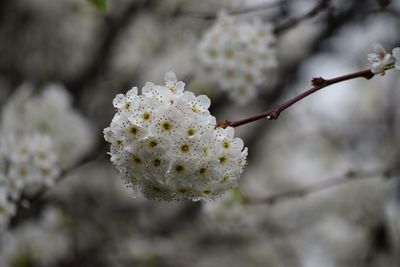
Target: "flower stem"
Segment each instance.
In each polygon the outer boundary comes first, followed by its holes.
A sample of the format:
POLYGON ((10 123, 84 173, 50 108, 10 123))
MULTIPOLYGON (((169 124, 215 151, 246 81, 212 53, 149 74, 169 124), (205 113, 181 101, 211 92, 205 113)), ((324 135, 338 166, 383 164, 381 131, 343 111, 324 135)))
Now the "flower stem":
POLYGON ((364 78, 368 80, 376 75, 369 69, 341 76, 336 77, 331 79, 325 79, 321 77, 314 78, 310 81, 313 87, 298 95, 269 110, 266 111, 241 120, 231 121, 227 120, 223 122, 218 123, 217 127, 225 128, 230 126, 231 127, 236 127, 256 121, 265 118, 269 120, 273 120, 277 119, 282 112, 288 108, 301 100, 306 97, 322 89, 331 85, 345 81, 350 80, 357 78, 364 78))

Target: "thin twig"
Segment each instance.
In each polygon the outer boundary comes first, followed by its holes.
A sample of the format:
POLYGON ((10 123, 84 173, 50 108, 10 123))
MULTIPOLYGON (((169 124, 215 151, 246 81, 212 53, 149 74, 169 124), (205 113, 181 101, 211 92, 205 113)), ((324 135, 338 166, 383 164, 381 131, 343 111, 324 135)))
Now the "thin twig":
POLYGON ((398 168, 383 168, 374 170, 364 171, 349 171, 341 175, 331 178, 306 186, 296 189, 286 191, 275 194, 262 198, 258 198, 244 197, 246 204, 265 204, 274 205, 286 200, 306 197, 312 194, 336 187, 354 181, 359 181, 369 179, 378 178, 382 178, 387 179, 391 178, 398 169, 398 168))
MULTIPOLYGON (((255 12, 262 10, 267 10, 269 9, 278 7, 290 1, 286 0, 280 0, 282 1, 277 1, 273 3, 264 3, 250 7, 247 7, 242 9, 230 10, 226 12, 227 14, 232 15, 240 15, 255 12)), ((218 16, 215 12, 197 12, 189 10, 180 9, 176 11, 176 15, 189 17, 192 18, 204 20, 213 20, 219 17, 218 16)))
MULTIPOLYGON (((275 34, 280 34, 296 26, 302 21, 313 17, 317 15, 321 11, 327 8, 330 0, 319 0, 316 5, 303 15, 296 17, 287 19, 286 21, 276 26, 274 30, 275 34)), ((265 3, 254 6, 241 9, 227 11, 226 13, 230 15, 241 15, 249 13, 278 7, 288 2, 287 0, 283 1, 284 0, 271 3, 265 3)), ((203 12, 205 13, 196 12, 185 10, 178 9, 175 15, 187 16, 188 17, 205 20, 213 20, 219 17, 215 12, 211 13, 203 12)))
MULTIPOLYGON (((78 162, 78 163, 63 170, 62 171, 60 175, 54 184, 58 184, 68 176, 76 170, 81 168, 91 163, 93 163, 99 160, 104 157, 106 153, 104 152, 103 145, 100 150, 90 155, 89 155, 78 162)), ((30 205, 41 199, 44 194, 50 189, 53 187, 43 187, 42 189, 38 191, 34 194, 29 196, 22 196, 18 202, 17 206, 19 207, 24 206, 24 204, 28 202, 30 205)))
MULTIPOLYGON (((19 224, 20 221, 25 219, 26 217, 30 217, 32 212, 32 207, 38 207, 42 201, 43 196, 53 187, 43 187, 31 195, 22 195, 16 204, 17 209, 15 215, 11 219, 9 227, 14 227, 19 224)), ((101 159, 105 154, 104 150, 102 145, 102 147, 78 162, 78 163, 62 171, 60 175, 54 184, 58 184, 69 175, 74 172, 74 171, 91 163, 93 163, 101 159)))
POLYGON ((275 34, 279 34, 284 32, 294 27, 304 20, 311 18, 315 16, 328 7, 330 0, 320 0, 314 7, 304 14, 298 17, 291 18, 281 24, 277 26, 276 26, 274 30, 275 34))
POLYGON ((294 104, 298 102, 304 98, 328 86, 345 81, 357 78, 361 78, 370 79, 375 76, 369 69, 345 75, 330 79, 325 79, 321 77, 315 78, 311 81, 313 87, 302 93, 269 110, 266 111, 241 120, 231 121, 227 120, 218 124, 218 127, 225 128, 229 126, 232 127, 236 127, 265 118, 269 120, 273 120, 278 119, 279 115, 285 110, 294 104))

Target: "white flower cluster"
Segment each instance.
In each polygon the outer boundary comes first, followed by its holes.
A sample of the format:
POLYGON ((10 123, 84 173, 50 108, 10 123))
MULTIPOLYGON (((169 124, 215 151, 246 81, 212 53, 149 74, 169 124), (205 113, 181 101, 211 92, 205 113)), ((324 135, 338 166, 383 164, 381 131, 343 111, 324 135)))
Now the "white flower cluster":
POLYGON ((275 47, 274 49, 275 38, 272 25, 258 20, 254 20, 250 22, 236 20, 232 17, 221 14, 214 25, 205 33, 198 46, 198 59, 201 65, 200 76, 203 75, 206 79, 215 83, 223 90, 227 92, 232 99, 240 104, 244 104, 254 98, 257 93, 257 87, 266 82, 267 71, 275 68, 277 64, 275 47))
MULTIPOLYGON (((15 214, 15 203, 9 200, 6 188, 0 186, 0 235, 1 237, 1 233, 7 226, 9 222, 9 218, 15 214)), ((0 172, 0 179, 2 179, 1 174, 0 172)))
POLYGON ((15 93, 2 109, 0 125, 0 224, 6 225, 15 210, 15 203, 20 197, 22 193, 33 194, 40 188, 53 186, 62 169, 76 162, 89 150, 92 144, 89 124, 82 116, 72 109, 70 97, 64 88, 58 85, 51 85, 43 89, 42 93, 35 96, 31 85, 24 85, 15 93))
POLYGON ((0 266, 8 267, 23 266, 56 266, 58 261, 67 257, 70 250, 71 241, 66 226, 67 219, 59 209, 52 207, 46 207, 38 221, 28 221, 0 237, 0 266), (21 266, 15 263, 26 263, 21 266))
POLYGON ((368 55, 368 61, 372 64, 371 71, 372 73, 377 74, 384 74, 388 67, 392 65, 397 69, 400 70, 400 47, 397 47, 392 50, 392 55, 391 53, 387 53, 386 51, 381 44, 374 44, 373 48, 374 52, 369 54, 368 55))
POLYGON ((89 121, 72 108, 71 97, 65 88, 58 84, 51 84, 42 89, 40 94, 36 95, 33 94, 33 88, 30 84, 26 84, 20 87, 12 98, 5 106, 2 111, 2 116, 1 127, 3 134, 13 135, 18 139, 26 135, 36 132, 47 135, 52 139, 59 163, 60 167, 65 168, 70 166, 79 161, 82 156, 89 151, 93 144, 92 131, 89 121))
POLYGON ((7 165, 7 169, 2 170, 3 175, 3 179, 0 180, 0 186, 7 188, 8 196, 17 201, 22 191, 32 192, 44 186, 49 187, 53 185, 60 172, 57 162, 57 156, 54 150, 53 143, 50 137, 39 133, 34 133, 17 140, 12 136, 2 138, 0 147, 1 159, 7 165))
POLYGON ((110 127, 104 129, 105 138, 111 145, 110 151, 111 159, 128 185, 140 190, 149 199, 167 200, 202 199, 213 199, 230 188, 237 185, 237 181, 246 163, 247 149, 240 138, 234 138, 234 129, 230 127, 224 129, 216 127, 216 119, 209 112, 210 100, 206 95, 195 96, 191 91, 184 91, 185 84, 177 80, 174 73, 168 71, 165 75, 165 86, 148 83, 142 88, 142 95, 138 94, 138 90, 135 86, 126 95, 118 94, 113 101, 114 106, 118 110, 111 123, 110 127))

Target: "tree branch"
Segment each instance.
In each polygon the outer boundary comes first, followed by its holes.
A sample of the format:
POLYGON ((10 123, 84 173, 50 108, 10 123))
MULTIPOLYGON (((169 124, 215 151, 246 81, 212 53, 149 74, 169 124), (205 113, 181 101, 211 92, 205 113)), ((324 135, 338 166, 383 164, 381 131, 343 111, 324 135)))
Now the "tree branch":
MULTIPOLYGON (((53 187, 43 187, 31 195, 22 195, 16 203, 17 208, 16 213, 11 219, 10 226, 13 227, 18 224, 21 218, 25 218, 26 214, 27 208, 29 208, 33 205, 39 203, 45 193, 53 187)), ((63 180, 76 170, 91 163, 93 163, 103 158, 106 154, 105 150, 108 144, 104 143, 104 144, 87 156, 74 165, 67 168, 63 170, 58 178, 55 182, 55 185, 59 184, 63 180)))
POLYGON ((319 0, 316 5, 306 13, 298 17, 288 19, 287 21, 277 26, 276 26, 274 30, 275 34, 279 34, 284 32, 294 27, 304 20, 311 18, 315 16, 320 12, 328 7, 330 0, 319 0))
MULTIPOLYGON (((287 0, 280 0, 282 1, 278 1, 271 3, 262 3, 251 7, 247 7, 242 9, 230 10, 226 12, 227 14, 232 15, 240 15, 254 12, 262 10, 267 10, 273 8, 279 7, 284 4, 290 2, 287 0)), ((218 16, 215 12, 197 12, 189 10, 179 9, 175 12, 175 15, 182 16, 184 16, 197 19, 206 20, 214 20, 219 17, 218 16)))
MULTIPOLYGON (((307 12, 301 16, 287 19, 286 21, 275 27, 274 32, 275 34, 279 34, 284 32, 294 27, 304 20, 311 18, 317 15, 321 11, 327 8, 330 0, 321 0, 316 3, 316 5, 307 12)), ((226 13, 230 15, 240 15, 258 11, 265 10, 281 6, 289 2, 290 1, 285 0, 281 0, 273 3, 265 3, 254 6, 241 9, 227 11, 226 13)), ((219 17, 215 12, 209 13, 200 13, 187 10, 178 9, 174 15, 178 15, 185 16, 198 19, 207 20, 213 20, 219 17)))
POLYGON ((267 197, 262 198, 258 198, 244 197, 245 201, 245 204, 263 204, 274 205, 286 200, 301 198, 308 196, 312 194, 336 187, 345 184, 349 183, 353 181, 358 181, 377 178, 389 179, 395 175, 398 170, 398 166, 394 167, 384 168, 374 170, 364 171, 348 171, 341 175, 331 178, 306 186, 300 188, 274 194, 267 197))
POLYGON ((231 121, 227 120, 218 124, 217 127, 225 128, 229 126, 232 127, 236 127, 265 118, 271 120, 278 119, 279 115, 285 110, 294 104, 306 97, 328 86, 345 81, 357 78, 361 78, 370 79, 376 75, 369 70, 369 69, 345 75, 330 79, 325 79, 321 77, 313 78, 311 82, 313 87, 302 93, 269 110, 266 111, 247 118, 235 121, 231 121))

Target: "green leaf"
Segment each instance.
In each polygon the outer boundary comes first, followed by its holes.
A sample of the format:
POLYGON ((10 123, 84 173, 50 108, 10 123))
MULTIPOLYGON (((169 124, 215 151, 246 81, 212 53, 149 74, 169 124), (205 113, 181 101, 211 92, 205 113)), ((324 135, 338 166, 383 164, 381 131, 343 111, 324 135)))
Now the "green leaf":
POLYGON ((244 203, 245 199, 244 196, 239 189, 240 188, 232 188, 228 191, 230 192, 234 202, 243 203, 244 203))
POLYGON ((92 4, 98 9, 103 12, 106 12, 108 8, 108 1, 106 0, 87 0, 92 4))

